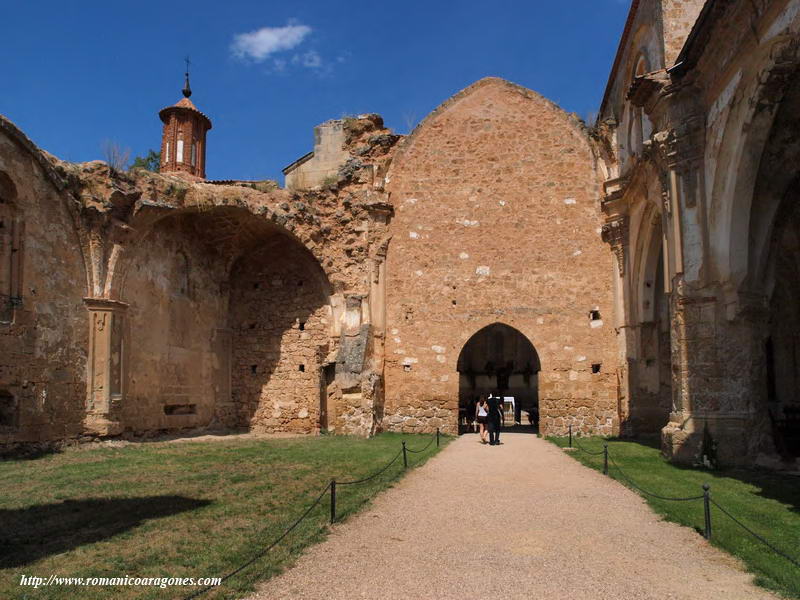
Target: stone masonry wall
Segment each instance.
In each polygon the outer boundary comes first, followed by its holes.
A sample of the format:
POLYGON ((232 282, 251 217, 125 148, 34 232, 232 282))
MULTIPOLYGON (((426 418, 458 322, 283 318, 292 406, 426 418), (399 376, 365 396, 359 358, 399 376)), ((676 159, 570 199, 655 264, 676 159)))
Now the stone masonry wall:
POLYGON ((232 394, 240 425, 259 431, 275 431, 310 432, 318 431, 321 390, 321 367, 329 352, 330 310, 322 272, 307 252, 283 236, 277 236, 273 242, 259 250, 240 259, 231 276, 230 325, 233 335, 232 394))
POLYGON ((123 353, 127 352, 122 419, 125 429, 136 432, 151 430, 208 426, 215 418, 215 364, 218 360, 213 341, 224 319, 224 305, 219 283, 224 277, 224 260, 207 247, 190 217, 175 216, 162 220, 137 248, 131 262, 121 297, 128 303, 123 353))
POLYGON ((616 349, 612 327, 612 254, 600 239, 597 186, 589 144, 579 122, 531 91, 498 79, 484 79, 455 96, 427 118, 398 151, 388 175, 390 198, 395 210, 387 261, 386 397, 384 426, 391 430, 422 431, 440 427, 449 432, 456 431, 459 376, 455 366, 460 350, 472 335, 486 325, 499 321, 519 330, 533 343, 542 363, 539 378, 541 426, 544 433, 563 433, 571 422, 583 431, 610 434, 617 430, 616 349), (599 320, 589 318, 592 310, 600 311, 599 320), (600 365, 600 372, 592 373, 592 364, 600 365))
MULTIPOLYGON (((82 299, 86 294, 86 280, 83 258, 76 230, 65 200, 34 159, 7 130, 17 133, 7 121, 2 121, 0 129, 0 195, 5 207, 0 223, 0 243, 12 245, 6 234, 15 219, 20 246, 12 251, 21 269, 14 277, 19 284, 18 295, 10 299, 6 291, 0 314, 0 394, 3 398, 3 423, 0 427, 0 446, 24 442, 39 442, 80 435, 86 402, 86 359, 88 332, 87 315, 82 299)), ((11 261, 4 261, 0 268, 0 281, 9 282, 11 261)), ((2 254, 8 260, 12 252, 2 254)))

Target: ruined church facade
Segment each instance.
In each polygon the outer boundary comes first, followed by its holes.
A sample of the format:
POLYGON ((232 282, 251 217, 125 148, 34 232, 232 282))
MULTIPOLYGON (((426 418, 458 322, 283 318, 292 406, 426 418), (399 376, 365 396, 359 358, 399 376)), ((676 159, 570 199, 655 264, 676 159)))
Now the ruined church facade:
POLYGON ((660 435, 667 456, 693 462, 712 438, 722 461, 751 462, 761 456, 791 456, 800 327, 797 297, 796 141, 799 1, 634 0, 596 124, 586 124, 530 90, 496 78, 482 79, 444 102, 407 136, 394 135, 375 114, 328 122, 315 129, 315 150, 287 166, 285 189, 267 181, 207 181, 205 143, 213 144, 210 119, 194 105, 187 82, 183 99, 159 112, 163 125, 160 173, 116 170, 102 162, 66 163, 37 148, 11 121, 0 117, 0 441, 6 449, 78 439, 206 429, 370 435, 381 430, 456 433, 471 398, 491 390, 512 396, 545 434, 652 435, 660 435))

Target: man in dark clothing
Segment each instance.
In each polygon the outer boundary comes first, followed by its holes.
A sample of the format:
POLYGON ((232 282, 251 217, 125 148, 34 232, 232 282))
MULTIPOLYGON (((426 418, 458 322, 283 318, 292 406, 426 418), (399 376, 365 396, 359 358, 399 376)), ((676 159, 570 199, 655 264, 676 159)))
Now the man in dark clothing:
POLYGON ((502 399, 492 394, 487 401, 488 407, 487 428, 489 433, 490 445, 500 445, 499 438, 502 416, 502 399))

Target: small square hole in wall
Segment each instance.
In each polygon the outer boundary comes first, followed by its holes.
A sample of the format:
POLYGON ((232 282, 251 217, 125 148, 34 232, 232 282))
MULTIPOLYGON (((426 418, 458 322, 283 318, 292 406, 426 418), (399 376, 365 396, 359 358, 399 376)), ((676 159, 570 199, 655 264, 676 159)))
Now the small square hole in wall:
POLYGON ((255 323, 251 323, 249 326, 249 329, 255 329, 256 325, 255 323))
POLYGON ((601 363, 595 363, 591 365, 592 373, 595 374, 600 373, 601 369, 601 363))
POLYGON ((303 287, 304 284, 303 280, 298 280, 297 285, 297 287, 303 287))
POLYGON ((600 310, 591 310, 590 313, 590 320, 594 321, 601 320, 600 310))
POLYGON ((256 374, 257 372, 257 365, 251 365, 250 368, 252 374, 256 374))
POLYGON ((304 364, 300 364, 299 367, 299 371, 301 372, 305 372, 305 366, 304 364))
POLYGON ((455 306, 457 305, 457 301, 456 300, 452 300, 452 305, 455 306))
POLYGON ((300 321, 299 324, 299 330, 302 331, 305 329, 305 321, 300 321))
POLYGON ((18 405, 13 394, 5 390, 0 390, 0 427, 5 428, 15 428, 17 425, 18 409, 18 405))
POLYGON ((407 364, 403 366, 404 371, 406 372, 410 372, 412 369, 410 364, 407 364))
POLYGON ((257 282, 253 284, 253 289, 259 289, 260 287, 260 283, 257 283, 257 282))

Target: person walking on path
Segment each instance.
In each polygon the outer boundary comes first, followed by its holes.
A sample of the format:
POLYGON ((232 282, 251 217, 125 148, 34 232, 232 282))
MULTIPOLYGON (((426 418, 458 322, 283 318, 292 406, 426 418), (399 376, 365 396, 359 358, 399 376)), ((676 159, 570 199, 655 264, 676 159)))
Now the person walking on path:
POLYGON ((485 398, 481 396, 476 406, 475 413, 475 419, 477 422, 479 427, 481 442, 486 445, 487 442, 486 435, 487 437, 486 425, 488 417, 488 406, 485 398))
POLYGON ((487 425, 489 433, 489 445, 500 445, 499 437, 502 417, 502 400, 498 397, 492 394, 487 401, 488 409, 488 420, 487 425))

